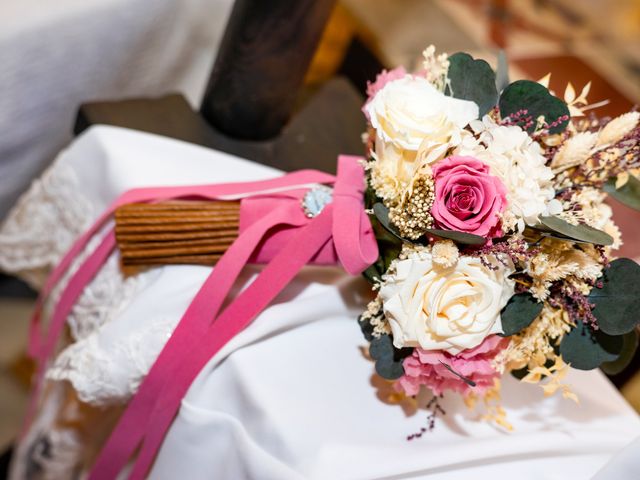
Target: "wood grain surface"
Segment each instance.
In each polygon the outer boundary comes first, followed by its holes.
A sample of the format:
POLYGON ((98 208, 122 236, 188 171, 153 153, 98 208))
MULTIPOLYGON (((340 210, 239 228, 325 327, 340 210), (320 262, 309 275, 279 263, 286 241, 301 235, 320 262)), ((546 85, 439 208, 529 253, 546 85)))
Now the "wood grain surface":
POLYGON ((167 201, 153 204, 130 204, 119 207, 115 212, 116 232, 116 239, 121 255, 121 260, 124 267, 145 267, 170 264, 187 264, 214 265, 238 236, 240 203, 236 201, 167 201))

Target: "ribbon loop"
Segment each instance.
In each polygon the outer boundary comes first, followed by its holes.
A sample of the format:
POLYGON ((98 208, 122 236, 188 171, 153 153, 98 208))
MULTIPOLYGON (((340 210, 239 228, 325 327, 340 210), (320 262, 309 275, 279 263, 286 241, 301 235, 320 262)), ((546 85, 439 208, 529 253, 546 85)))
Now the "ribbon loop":
POLYGON ((341 155, 338 160, 338 170, 336 182, 334 188, 334 214, 332 228, 333 240, 338 257, 345 270, 352 275, 359 274, 376 261, 379 254, 376 239, 370 222, 364 208, 365 175, 361 157, 341 155))

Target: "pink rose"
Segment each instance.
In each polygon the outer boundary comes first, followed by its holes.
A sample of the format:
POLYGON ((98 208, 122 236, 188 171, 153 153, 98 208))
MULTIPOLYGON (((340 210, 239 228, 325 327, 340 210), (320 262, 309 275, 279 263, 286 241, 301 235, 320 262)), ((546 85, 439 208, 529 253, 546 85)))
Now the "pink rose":
POLYGON ((440 395, 446 390, 451 390, 463 395, 474 393, 481 395, 494 385, 494 379, 500 375, 492 366, 492 362, 496 355, 509 344, 509 339, 494 335, 490 335, 481 344, 471 349, 464 350, 455 356, 442 351, 427 351, 420 348, 415 348, 412 354, 403 361, 405 373, 394 385, 395 389, 411 396, 416 395, 419 391, 421 385, 425 385, 436 395, 440 395), (449 366, 456 372, 474 382, 476 386, 472 387, 448 369, 443 363, 449 366))
POLYGON ((365 107, 373 98, 388 82, 405 77, 407 73, 404 67, 401 66, 389 71, 383 69, 376 77, 375 82, 367 82, 367 100, 362 108, 362 111, 369 121, 369 115, 365 107))
POLYGON ((435 184, 435 200, 431 212, 437 227, 442 229, 459 231, 490 238, 501 235, 499 214, 506 208, 506 190, 499 178, 490 175, 488 166, 480 161, 472 157, 452 156, 437 163, 433 168, 433 173, 435 184))

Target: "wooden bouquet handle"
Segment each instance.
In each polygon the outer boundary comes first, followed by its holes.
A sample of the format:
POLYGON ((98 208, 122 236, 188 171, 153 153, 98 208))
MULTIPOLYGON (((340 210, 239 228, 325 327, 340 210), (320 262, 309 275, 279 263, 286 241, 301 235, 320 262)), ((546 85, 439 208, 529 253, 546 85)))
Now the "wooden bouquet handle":
POLYGON ((240 203, 236 201, 168 201, 154 204, 145 203, 124 205, 115 211, 115 228, 117 244, 121 253, 122 264, 126 267, 144 267, 173 264, 214 265, 217 261, 238 236, 240 203))

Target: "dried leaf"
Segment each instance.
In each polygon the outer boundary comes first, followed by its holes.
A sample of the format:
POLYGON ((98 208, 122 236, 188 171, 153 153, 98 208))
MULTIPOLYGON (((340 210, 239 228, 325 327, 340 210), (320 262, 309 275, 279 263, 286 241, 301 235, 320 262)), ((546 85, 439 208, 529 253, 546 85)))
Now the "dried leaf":
POLYGON ((569 82, 566 87, 564 94, 564 99, 567 104, 572 104, 574 101, 576 97, 575 96, 575 90, 571 82, 569 82))
POLYGON ((547 88, 549 88, 549 84, 551 75, 551 73, 549 73, 539 80, 536 82, 547 88))
POLYGON ((597 146, 613 144, 620 140, 636 127, 640 118, 640 112, 629 112, 615 118, 605 125, 605 127, 599 132, 598 137, 597 146))
POLYGON ((586 104, 587 102, 587 97, 589 93, 591 86, 591 81, 589 81, 583 88, 577 100, 581 101, 581 102, 586 104))
POLYGON ((544 385, 542 385, 543 392, 545 397, 552 396, 561 386, 559 383, 551 382, 544 385))
POLYGON ((579 399, 576 394, 571 391, 571 390, 567 388, 563 388, 562 394, 563 398, 573 400, 576 404, 580 404, 579 399))
POLYGON ((587 104, 587 95, 589 95, 589 91, 591 90, 591 82, 587 82, 587 84, 583 87, 579 97, 577 98, 576 99, 576 103, 579 102, 585 105, 587 104))

